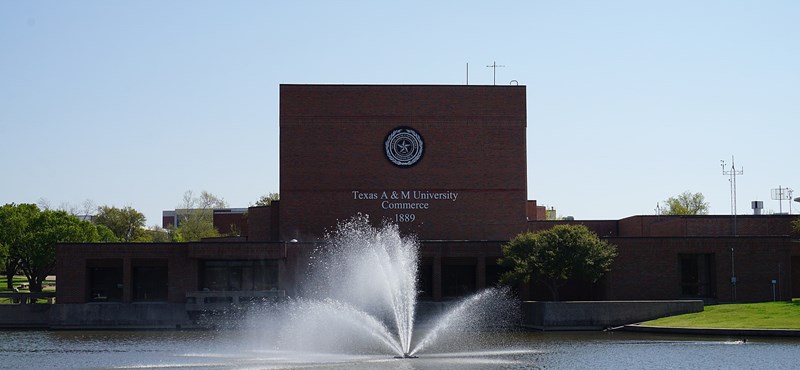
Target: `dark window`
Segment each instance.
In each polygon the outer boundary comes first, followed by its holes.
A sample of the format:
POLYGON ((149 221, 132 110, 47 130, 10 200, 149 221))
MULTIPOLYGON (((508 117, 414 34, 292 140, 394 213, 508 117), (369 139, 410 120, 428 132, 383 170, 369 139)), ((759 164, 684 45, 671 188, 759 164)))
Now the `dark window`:
POLYGON ((201 262, 201 270, 200 289, 214 291, 235 291, 268 290, 278 287, 278 260, 207 260, 201 262))
POLYGON ((135 262, 132 268, 133 278, 133 301, 166 301, 168 297, 168 275, 167 260, 161 261, 135 262))
POLYGON ((442 270, 442 292, 444 297, 458 297, 470 294, 476 292, 476 267, 473 260, 472 264, 461 264, 457 261, 458 264, 447 264, 443 263, 442 270))
POLYGON ((792 297, 800 297, 800 256, 791 256, 791 277, 792 297))
POLYGON ((713 254, 679 254, 681 277, 681 295, 687 297, 714 297, 714 286, 713 282, 714 274, 713 254))
POLYGON ((89 293, 88 301, 95 302, 118 302, 122 300, 123 290, 123 275, 122 260, 87 260, 88 293, 89 293))
POLYGON ((500 278, 508 269, 501 266, 497 263, 495 258, 486 258, 486 287, 494 287, 500 285, 500 278))
POLYGON ((418 275, 418 282, 417 286, 418 292, 418 297, 422 299, 427 299, 432 298, 433 294, 433 260, 430 258, 423 258, 419 266, 418 275))

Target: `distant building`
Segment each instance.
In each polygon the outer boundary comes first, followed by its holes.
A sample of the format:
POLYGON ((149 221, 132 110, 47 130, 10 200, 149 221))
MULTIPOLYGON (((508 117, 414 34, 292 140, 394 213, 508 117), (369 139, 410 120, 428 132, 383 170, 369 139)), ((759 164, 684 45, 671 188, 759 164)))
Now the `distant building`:
MULTIPOLYGON (((305 271, 306 259, 328 229, 357 213, 368 214, 376 224, 385 219, 398 223, 402 232, 417 235, 421 243, 420 289, 422 298, 436 301, 462 296, 495 284, 503 270, 495 263, 505 242, 522 231, 546 229, 560 223, 583 224, 620 248, 611 272, 595 284, 575 281, 565 288, 561 299, 623 300, 697 298, 718 302, 771 300, 774 285, 777 299, 800 297, 800 243, 791 237, 791 216, 738 216, 735 236, 731 216, 636 216, 618 220, 554 221, 550 211, 528 198, 527 149, 535 150, 536 142, 527 143, 526 88, 522 86, 368 85, 280 85, 280 199, 270 206, 213 210, 214 223, 221 232, 235 224, 241 237, 188 243, 156 244, 59 244, 58 249, 58 304, 83 304, 89 302, 167 302, 190 310, 199 306, 185 303, 204 292, 249 292, 280 291, 292 296, 305 271)), ((523 299, 550 299, 546 289, 533 284, 519 287, 523 299)), ((178 224, 182 210, 164 211, 163 226, 178 224)))
POLYGON ((213 209, 186 209, 166 210, 162 212, 162 227, 166 229, 172 227, 176 227, 180 226, 181 217, 193 213, 203 212, 208 213, 209 219, 215 228, 222 234, 226 234, 232 231, 247 235, 247 208, 215 208, 213 209))

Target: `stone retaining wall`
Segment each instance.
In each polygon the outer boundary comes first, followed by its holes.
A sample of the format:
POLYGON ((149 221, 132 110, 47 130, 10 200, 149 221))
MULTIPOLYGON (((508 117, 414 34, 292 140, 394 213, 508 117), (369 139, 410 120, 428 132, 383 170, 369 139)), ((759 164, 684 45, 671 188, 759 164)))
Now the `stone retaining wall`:
POLYGON ((49 328, 54 329, 174 329, 191 328, 195 326, 186 311, 184 304, 158 303, 124 304, 120 303, 93 303, 89 304, 59 304, 53 305, 49 316, 49 328))
POLYGON ((48 328, 50 311, 53 305, 49 304, 4 304, 0 306, 0 328, 23 328, 27 329, 48 328))
POLYGON ((555 302, 535 301, 523 302, 523 326, 541 330, 595 330, 626 325, 651 320, 662 317, 703 311, 703 300, 671 300, 669 301, 585 301, 555 302))
MULTIPOLYGON (((188 313, 184 304, 154 303, 123 304, 119 303, 92 303, 88 304, 54 304, 0 305, 0 328, 98 329, 188 329, 231 324, 230 319, 236 319, 236 312, 227 312, 221 316, 193 317, 188 313)), ((703 311, 703 302, 699 300, 680 300, 676 301, 596 301, 574 302, 522 302, 524 327, 542 330, 597 330, 626 325, 668 316, 703 311)), ((418 320, 423 326, 429 318, 435 317, 447 310, 453 304, 420 302, 418 309, 418 320)))

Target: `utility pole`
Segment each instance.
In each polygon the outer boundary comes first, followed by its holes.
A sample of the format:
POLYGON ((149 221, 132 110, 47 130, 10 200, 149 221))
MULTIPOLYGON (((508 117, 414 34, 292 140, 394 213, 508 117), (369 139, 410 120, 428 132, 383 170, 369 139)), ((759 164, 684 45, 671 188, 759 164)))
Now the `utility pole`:
POLYGON ((729 181, 731 189, 731 211, 733 219, 733 235, 736 236, 737 234, 737 230, 736 219, 737 215, 736 198, 736 175, 743 175, 743 170, 736 170, 734 157, 732 156, 731 166, 731 170, 726 170, 726 164, 724 160, 721 160, 722 174, 730 177, 729 181))

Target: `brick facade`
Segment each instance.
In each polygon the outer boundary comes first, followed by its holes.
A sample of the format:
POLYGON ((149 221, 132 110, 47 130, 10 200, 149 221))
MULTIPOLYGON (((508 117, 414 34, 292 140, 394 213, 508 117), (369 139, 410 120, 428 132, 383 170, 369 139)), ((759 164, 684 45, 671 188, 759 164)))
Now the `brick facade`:
POLYGON ((526 175, 526 117, 525 88, 512 86, 349 86, 282 85, 280 110, 281 196, 280 229, 281 239, 315 240, 342 220, 359 213, 369 214, 376 223, 385 218, 397 221, 397 215, 413 214, 413 222, 401 222, 401 231, 417 234, 421 239, 466 240, 503 239, 523 228, 526 220, 527 179, 526 175), (393 128, 411 127, 423 137, 424 155, 418 163, 409 168, 400 168, 386 159, 384 141, 393 128), (395 202, 406 192, 414 191, 457 194, 457 199, 418 201, 429 205, 428 209, 406 210, 383 209, 383 201, 395 202))
POLYGON ((132 303, 133 267, 161 262, 167 267, 167 286, 168 296, 165 301, 172 303, 184 303, 186 299, 185 293, 201 290, 199 269, 201 260, 279 260, 279 277, 286 287, 294 287, 296 266, 292 265, 287 268, 286 260, 289 255, 297 256, 297 251, 287 252, 287 243, 267 243, 218 241, 214 242, 169 243, 124 243, 58 244, 56 252, 58 257, 56 269, 58 276, 57 302, 67 304, 90 302, 88 269, 93 266, 120 266, 122 270, 122 292, 121 303, 132 303))
MULTIPOLYGON (((278 288, 292 295, 306 272, 308 258, 327 229, 358 213, 369 214, 374 223, 413 213, 413 221, 399 223, 402 232, 416 235, 421 241, 419 279, 422 298, 437 300, 460 296, 494 285, 502 271, 497 263, 503 243, 520 232, 545 230, 559 224, 582 224, 618 247, 618 255, 609 273, 595 284, 573 281, 561 293, 561 299, 622 300, 700 298, 718 302, 772 300, 772 280, 776 280, 776 299, 800 298, 800 243, 790 235, 793 216, 738 216, 735 221, 729 216, 636 216, 618 220, 546 221, 546 209, 527 199, 526 134, 526 89, 522 86, 284 85, 280 86, 280 201, 239 212, 215 212, 214 223, 223 234, 234 224, 242 236, 192 243, 142 244, 61 244, 57 246, 57 303, 84 303, 90 301, 90 270, 108 268, 121 274, 121 303, 136 302, 131 286, 137 266, 166 268, 167 302, 184 303, 186 293, 203 289, 200 282, 203 262, 268 260, 278 265, 278 288), (385 140, 399 127, 413 128, 421 137, 425 148, 421 159, 411 167, 395 166, 385 155, 385 140), (428 207, 411 211, 384 209, 384 203, 426 203, 428 207), (443 195, 448 199, 412 199, 415 191, 443 195), (733 274, 737 279, 735 288, 731 282, 733 274)), ((549 299, 549 293, 540 286, 532 284, 518 287, 522 299, 549 299)), ((176 218, 164 216, 165 225, 176 218)))
POLYGON ((712 271, 709 283, 710 292, 707 297, 719 302, 746 301, 772 301, 772 280, 776 280, 776 298, 785 300, 795 296, 792 291, 792 263, 791 256, 793 243, 788 236, 758 237, 653 237, 631 238, 608 238, 609 242, 617 246, 619 253, 613 264, 612 269, 604 281, 605 299, 612 300, 639 299, 678 299, 687 297, 681 290, 681 267, 679 257, 683 255, 710 255, 712 271), (738 279, 735 286, 730 282, 733 275, 738 279))
MULTIPOLYGON (((582 224, 618 248, 618 254, 608 274, 596 285, 573 286, 568 299, 597 299, 612 300, 693 298, 681 291, 681 256, 702 256, 709 259, 708 291, 703 298, 721 302, 742 301, 763 301, 772 299, 772 280, 776 280, 776 299, 787 299, 800 296, 800 267, 797 263, 800 252, 800 243, 791 236, 791 222, 797 217, 787 215, 737 216, 737 236, 733 236, 733 217, 714 215, 710 216, 635 216, 616 221, 559 221, 529 222, 528 229, 532 231, 544 230, 558 224, 582 224), (735 274, 736 286, 730 280, 735 274)), ((532 293, 542 299, 546 299, 547 293, 532 293)))

